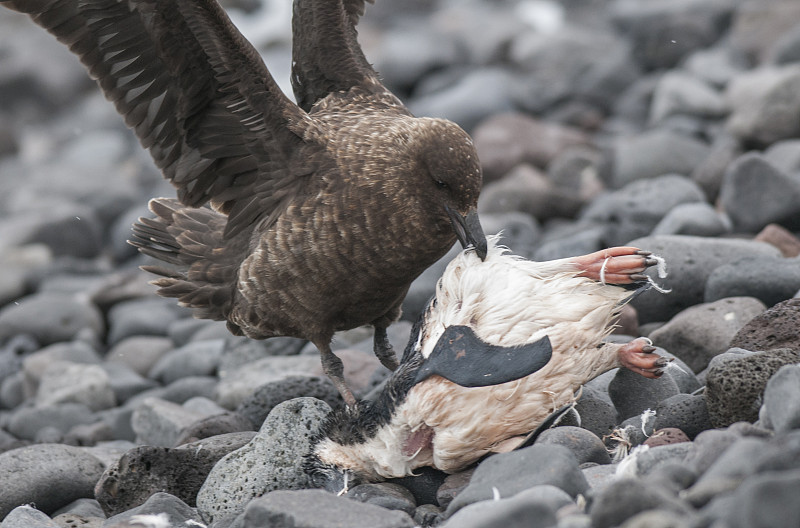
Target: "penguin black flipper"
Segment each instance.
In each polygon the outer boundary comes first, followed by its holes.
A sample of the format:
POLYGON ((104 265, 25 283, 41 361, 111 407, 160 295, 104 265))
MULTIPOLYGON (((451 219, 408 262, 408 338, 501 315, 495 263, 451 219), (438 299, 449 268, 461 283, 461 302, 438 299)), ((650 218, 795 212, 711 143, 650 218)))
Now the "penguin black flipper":
POLYGON ((505 347, 487 344, 476 336, 473 330, 467 326, 451 326, 446 329, 431 353, 418 370, 414 382, 414 386, 433 375, 438 375, 463 387, 483 387, 496 385, 516 380, 536 372, 547 364, 552 354, 552 348, 548 337, 546 336, 535 342, 513 347, 505 347))

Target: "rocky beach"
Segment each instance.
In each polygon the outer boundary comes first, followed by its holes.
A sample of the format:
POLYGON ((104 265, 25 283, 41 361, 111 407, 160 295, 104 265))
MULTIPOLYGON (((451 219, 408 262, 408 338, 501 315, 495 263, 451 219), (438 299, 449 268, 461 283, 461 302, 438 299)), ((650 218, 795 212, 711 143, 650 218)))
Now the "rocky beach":
MULTIPOLYGON (((231 335, 223 322, 196 320, 172 299, 159 298, 141 266, 152 262, 125 241, 152 197, 176 194, 65 45, 22 16, 0 7, 0 528, 107 528, 164 527, 389 528, 438 526, 448 528, 776 528, 800 526, 800 150, 800 1, 784 0, 375 0, 359 24, 359 39, 370 62, 415 115, 449 118, 473 136, 485 174, 479 209, 486 234, 502 232, 503 244, 520 256, 541 261, 586 254, 611 246, 634 245, 664 258, 667 277, 648 272, 668 294, 648 289, 625 307, 612 340, 622 343, 644 335, 672 362, 662 377, 651 381, 624 369, 608 371, 584 386, 574 407, 530 447, 486 458, 475 467, 449 476, 428 468, 415 477, 357 486, 341 497, 312 487, 300 464, 322 420, 343 401, 323 372, 316 347, 294 337, 257 341, 231 335)), ((221 2, 287 94, 291 93, 291 0, 228 0, 221 2)), ((368 398, 390 374, 373 355, 371 328, 338 333, 333 344, 356 395, 368 398)), ((403 351, 413 323, 434 291, 436 281, 459 246, 415 280, 403 305, 404 317, 388 329, 395 351, 403 351)))

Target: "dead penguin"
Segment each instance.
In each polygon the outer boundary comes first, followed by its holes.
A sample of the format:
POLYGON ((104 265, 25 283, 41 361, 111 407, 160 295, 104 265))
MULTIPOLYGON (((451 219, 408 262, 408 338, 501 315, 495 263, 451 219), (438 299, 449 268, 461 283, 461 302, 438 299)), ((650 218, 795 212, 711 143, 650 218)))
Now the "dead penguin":
POLYGON ((386 328, 399 317, 401 304, 411 282, 450 248, 457 238, 485 256, 485 241, 475 209, 483 175, 472 140, 460 127, 444 119, 416 118, 382 85, 357 43, 355 26, 364 9, 365 0, 296 0, 294 4, 292 85, 297 105, 282 93, 259 56, 214 0, 0 0, 1 5, 27 14, 77 54, 177 191, 178 199, 151 200, 154 219, 142 219, 135 225, 133 243, 144 253, 170 264, 145 268, 163 277, 155 281, 161 295, 176 298, 201 318, 227 321, 232 333, 259 339, 282 335, 310 339, 321 352, 323 367, 349 405, 355 401, 343 378, 343 365, 329 348, 333 332, 369 324, 375 327, 374 350, 385 366, 395 368, 398 362, 386 336, 386 328))
POLYGON ((644 270, 660 262, 648 253, 631 247, 612 248, 585 256, 545 262, 528 261, 512 255, 490 238, 484 263, 471 252, 463 252, 450 263, 438 283, 436 294, 415 326, 400 365, 375 399, 331 414, 303 463, 314 485, 339 492, 358 483, 410 476, 417 467, 431 466, 446 472, 458 472, 489 453, 508 451, 518 446, 549 414, 574 400, 574 394, 584 383, 613 368, 624 366, 652 379, 660 376, 667 363, 644 338, 622 345, 603 342, 613 328, 613 320, 638 287, 649 286, 644 270), (485 361, 484 355, 499 355, 512 361, 485 361))

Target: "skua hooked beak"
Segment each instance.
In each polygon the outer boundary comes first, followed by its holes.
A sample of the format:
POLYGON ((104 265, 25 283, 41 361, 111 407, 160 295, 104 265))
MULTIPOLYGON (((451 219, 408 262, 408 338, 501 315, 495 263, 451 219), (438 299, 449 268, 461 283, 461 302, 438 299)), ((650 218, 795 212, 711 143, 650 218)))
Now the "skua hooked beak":
POLYGON ((456 211, 449 207, 445 206, 447 212, 454 230, 459 241, 464 249, 474 247, 476 253, 481 260, 485 260, 487 253, 487 242, 481 226, 476 208, 470 209, 464 217, 456 211))

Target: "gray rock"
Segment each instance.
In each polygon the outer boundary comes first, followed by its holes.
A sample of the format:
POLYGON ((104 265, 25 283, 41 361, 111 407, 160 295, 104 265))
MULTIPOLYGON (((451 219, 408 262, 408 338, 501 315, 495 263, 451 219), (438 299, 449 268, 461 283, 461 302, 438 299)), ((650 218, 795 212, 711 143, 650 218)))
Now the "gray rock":
POLYGON ((777 142, 773 144, 763 152, 764 159, 774 167, 783 173, 793 173, 800 170, 800 139, 785 139, 777 142))
POLYGON ((40 528, 60 528, 61 526, 52 520, 48 515, 29 505, 21 505, 10 511, 0 525, 3 528, 29 528, 33 527, 40 528))
POLYGON ((487 118, 474 131, 473 138, 483 167, 485 180, 489 182, 496 180, 507 174, 513 167, 525 163, 542 168, 547 167, 552 159, 568 147, 589 144, 589 138, 577 129, 539 120, 523 113, 504 113, 487 118))
POLYGON ((166 353, 174 347, 171 340, 162 336, 132 336, 121 340, 112 347, 106 355, 107 362, 118 362, 127 365, 136 372, 142 376, 146 376, 156 362, 166 353))
POLYGON ((781 348, 800 349, 798 342, 800 342, 800 299, 790 299, 777 304, 753 319, 742 328, 731 341, 730 346, 742 348, 753 351, 761 351, 781 348))
POLYGON ((173 299, 162 299, 154 298, 128 301, 114 305, 108 313, 109 327, 108 342, 113 345, 128 337, 140 335, 150 335, 165 336, 171 323, 178 319, 190 316, 191 312, 177 305, 173 299))
POLYGON ((286 378, 265 384, 259 388, 249 397, 244 400, 237 408, 238 413, 248 418, 254 426, 260 427, 273 408, 284 401, 300 397, 312 397, 322 400, 332 407, 342 405, 341 397, 328 377, 289 376, 286 378))
POLYGON ((549 484, 561 489, 572 497, 585 492, 588 488, 588 483, 578 467, 577 461, 571 451, 561 446, 547 445, 534 445, 527 448, 489 457, 478 466, 467 487, 446 508, 449 517, 462 508, 473 503, 494 498, 494 488, 504 497, 512 496, 523 490, 543 484, 549 484))
POLYGON ((247 418, 237 413, 228 411, 224 411, 199 420, 183 429, 174 444, 179 446, 191 442, 196 442, 202 439, 230 433, 246 432, 250 432, 254 431, 254 427, 251 421, 247 418))
POLYGON ((794 230, 800 229, 800 176, 783 172, 771 164, 762 154, 755 152, 748 152, 735 160, 728 168, 725 174, 720 191, 720 204, 731 220, 735 231, 755 234, 772 222, 794 230))
POLYGON ((590 511, 593 528, 610 528, 621 525, 622 523, 640 512, 657 509, 669 511, 674 515, 688 515, 691 510, 690 506, 672 495, 660 487, 645 480, 634 478, 622 478, 605 486, 593 502, 590 511))
POLYGON ((19 212, 9 222, 14 227, 8 234, 12 236, 11 243, 22 246, 29 244, 42 244, 48 247, 54 256, 68 256, 85 259, 97 258, 102 246, 102 225, 95 211, 83 204, 67 201, 59 201, 55 201, 46 207, 37 204, 34 211, 19 212))
POLYGON ((65 403, 79 403, 87 405, 91 410, 96 411, 110 408, 116 406, 116 398, 111 386, 110 379, 106 371, 100 365, 90 365, 61 361, 52 363, 44 372, 40 382, 36 397, 36 406, 43 407, 65 403))
POLYGON ((721 94, 716 91, 702 80, 689 73, 678 71, 670 71, 661 77, 653 95, 650 118, 652 123, 656 123, 671 115, 687 115, 709 117, 722 117, 728 110, 721 94))
POLYGON ((511 111, 514 106, 511 100, 511 88, 514 84, 514 79, 509 72, 501 68, 488 67, 476 69, 467 73, 461 78, 449 80, 443 89, 420 96, 408 102, 408 107, 415 115, 450 119, 468 131, 475 127, 480 121, 494 114, 511 111))
POLYGON ((181 404, 194 397, 202 397, 210 399, 214 398, 215 393, 218 382, 217 378, 213 377, 199 376, 194 376, 177 380, 166 387, 153 389, 139 394, 127 402, 125 406, 132 407, 137 407, 145 398, 156 397, 168 401, 181 404))
POLYGON ((763 399, 763 394, 769 378, 784 365, 800 362, 800 353, 787 349, 778 349, 770 351, 757 353, 731 360, 710 368, 706 380, 706 400, 711 423, 716 427, 724 427, 739 421, 756 422, 763 399))
POLYGON ((218 339, 209 341, 196 341, 166 353, 157 361, 148 374, 149 378, 157 380, 164 384, 168 384, 178 379, 189 376, 208 376, 215 375, 221 360, 225 346, 225 340, 218 339))
POLYGON ((22 299, 18 303, 10 304, 0 309, 0 341, 18 334, 28 334, 34 337, 40 344, 44 345, 72 339, 83 329, 88 329, 101 336, 105 328, 102 315, 96 307, 74 297, 64 295, 43 293, 29 296, 22 299))
POLYGON ((553 427, 545 431, 537 438, 535 444, 546 445, 559 445, 567 448, 572 452, 579 464, 590 462, 600 464, 610 464, 611 460, 609 455, 599 437, 593 433, 580 427, 569 426, 553 427))
POLYGON ((573 503, 571 497, 564 491, 554 486, 548 485, 539 485, 521 491, 510 497, 502 497, 498 500, 484 501, 468 505, 457 512, 442 525, 443 528, 482 528, 492 526, 503 526, 509 528, 548 528, 555 525, 557 521, 557 513, 559 509, 573 503))
POLYGON ((713 427, 710 421, 704 395, 678 394, 662 400, 656 408, 656 415, 654 427, 656 430, 666 428, 677 428, 684 432, 690 439, 694 439, 698 434, 713 427))
POLYGON ((722 453, 734 443, 739 440, 740 436, 733 432, 728 430, 711 429, 703 432, 698 435, 693 442, 690 450, 683 459, 687 466, 693 470, 695 474, 702 475, 718 458, 722 453))
POLYGON ((157 521, 167 526, 174 527, 194 526, 201 525, 197 512, 178 498, 164 492, 158 492, 149 497, 146 502, 136 507, 109 518, 103 524, 103 528, 128 528, 132 526, 141 526, 141 520, 151 520, 155 526, 157 521))
POLYGON ((239 514, 252 499, 274 490, 308 488, 308 479, 301 466, 301 456, 310 450, 310 439, 330 411, 330 407, 322 401, 311 398, 298 398, 282 403, 274 408, 253 440, 243 447, 227 455, 213 468, 197 496, 197 506, 203 518, 209 522, 239 514))
POLYGON ((40 444, 13 450, 0 454, 0 489, 4 490, 0 497, 0 518, 4 517, 17 506, 34 502, 38 509, 46 513, 54 511, 80 498, 92 498, 95 483, 103 472, 103 465, 98 459, 78 448, 57 444, 40 444))
POLYGON ((797 492, 800 487, 800 469, 788 471, 763 473, 747 479, 734 492, 728 508, 723 510, 723 518, 731 528, 766 528, 780 526, 793 526, 800 517, 800 503, 796 500, 797 492))
POLYGON ((244 512, 235 523, 236 528, 260 528, 266 526, 278 528, 306 527, 325 528, 336 528, 346 526, 350 528, 413 528, 414 522, 408 514, 398 511, 390 511, 375 505, 361 503, 343 498, 321 490, 277 490, 251 501, 244 512))
POLYGON ((728 2, 719 2, 687 1, 678 3, 670 2, 655 2, 641 3, 634 0, 618 0, 612 4, 611 16, 614 23, 632 41, 633 57, 646 70, 670 69, 677 65, 683 57, 698 49, 707 48, 717 40, 727 28, 733 5, 728 2))
POLYGON ((100 365, 107 374, 109 378, 109 383, 117 402, 123 404, 135 395, 159 386, 155 381, 144 378, 125 363, 108 361, 100 365))
POLYGON ((371 483, 361 484, 349 490, 346 496, 351 499, 362 503, 371 504, 391 510, 403 511, 413 517, 416 507, 416 503, 412 494, 405 488, 397 484, 382 482, 377 483, 371 483))
POLYGON ((627 244, 651 251, 665 259, 669 275, 663 279, 658 278, 654 270, 646 272, 660 285, 671 290, 669 294, 664 295, 652 290, 644 292, 631 302, 637 310, 640 324, 658 321, 666 321, 682 310, 702 302, 705 284, 710 274, 715 268, 746 256, 763 255, 779 256, 779 249, 764 243, 745 240, 717 239, 679 235, 663 235, 642 238, 631 241, 627 244))
POLYGON ((741 4, 736 10, 732 26, 729 46, 733 53, 744 55, 746 59, 752 63, 758 64, 766 60, 770 51, 773 47, 785 33, 795 26, 800 15, 800 6, 790 0, 776 0, 769 4, 755 3, 749 3, 741 4))
POLYGON ((607 225, 606 244, 611 246, 622 245, 635 238, 648 235, 670 209, 680 204, 702 202, 706 199, 704 194, 697 184, 685 177, 672 174, 633 182, 616 191, 601 195, 581 212, 579 219, 585 222, 598 222, 607 225))
POLYGON ((764 453, 767 443, 764 439, 746 437, 740 438, 727 448, 699 478, 695 486, 701 486, 706 482, 714 480, 733 479, 742 480, 755 472, 761 455, 764 453))
MULTIPOLYGON (((656 129, 635 135, 620 137, 614 140, 612 154, 612 172, 608 181, 613 188, 620 188, 636 180, 653 178, 668 174, 690 174, 710 153, 710 147, 697 140, 665 130, 656 129)), ((656 202, 649 205, 656 206, 660 205, 656 202)))
POLYGON ((659 402, 671 396, 679 394, 678 386, 668 373, 657 379, 648 379, 628 369, 620 368, 609 385, 609 394, 617 410, 619 416, 622 420, 639 415, 647 409, 655 409, 659 402))
POLYGON ((91 411, 86 405, 77 403, 66 403, 45 407, 27 407, 18 409, 9 420, 7 428, 14 436, 22 439, 33 440, 39 430, 47 426, 54 427, 64 433, 77 424, 89 424, 96 420, 91 411))
MULTIPOLYGON (((222 406, 229 409, 235 409, 246 399, 251 397, 256 390, 267 383, 281 380, 290 376, 305 375, 312 375, 314 370, 320 367, 319 353, 315 355, 286 356, 266 357, 249 364, 233 369, 219 372, 221 379, 217 387, 215 400, 222 406)), ((345 378, 348 379, 348 368, 352 367, 343 360, 345 364, 345 378)))
POLYGON ((706 303, 727 297, 742 296, 756 297, 768 307, 793 297, 800 287, 800 258, 789 259, 782 257, 746 257, 735 262, 718 267, 711 273, 706 284, 704 296, 706 303))
POLYGON ((581 470, 590 486, 590 493, 594 495, 616 479, 616 472, 619 465, 617 464, 608 464, 604 465, 588 465, 581 470))
POLYGON ((51 364, 64 361, 77 364, 100 364, 102 360, 95 348, 87 342, 77 340, 51 344, 29 355, 23 359, 23 366, 25 378, 25 387, 27 395, 34 395, 38 389, 39 382, 45 372, 51 364))
POLYGON ((166 492, 178 498, 190 506, 194 507, 197 494, 214 465, 224 456, 241 447, 251 440, 255 432, 226 434, 183 445, 177 448, 169 448, 149 446, 140 446, 130 450, 108 467, 99 479, 95 488, 96 498, 106 515, 111 516, 119 514, 145 503, 153 495, 158 492, 166 492))
POLYGON ((727 129, 745 143, 767 146, 779 140, 796 137, 800 134, 800 66, 794 64, 785 66, 758 68, 742 74, 734 78, 728 87, 725 96, 732 111, 727 122, 727 129))
POLYGON ((763 403, 760 413, 760 420, 770 424, 772 430, 779 432, 785 432, 795 429, 800 429, 800 365, 784 365, 768 381, 764 392, 763 403))
POLYGON ((627 519, 619 528, 691 528, 693 520, 693 515, 678 515, 674 512, 662 509, 655 509, 641 512, 627 519))
POLYGON ((132 428, 136 435, 137 443, 145 444, 154 446, 171 447, 175 445, 183 430, 197 421, 208 415, 193 411, 181 405, 157 398, 152 397, 145 399, 136 406, 131 421, 132 428))
POLYGON ((607 230, 606 225, 598 225, 593 222, 580 221, 564 225, 558 228, 552 229, 545 233, 540 247, 534 252, 533 260, 540 261, 552 260, 588 254, 603 249, 607 230))
POLYGON ((479 213, 498 213, 514 211, 525 213, 541 221, 556 217, 565 217, 570 218, 576 215, 583 202, 569 191, 558 188, 539 170, 528 164, 522 164, 513 168, 499 180, 489 183, 482 189, 479 205, 479 213))
POLYGON ((704 202, 679 204, 670 210, 651 231, 651 235, 686 235, 710 237, 723 235, 729 233, 732 227, 729 219, 725 216, 719 214, 708 204, 704 202))
POLYGON ((584 386, 582 394, 575 407, 575 410, 581 418, 580 426, 600 438, 611 433, 617 422, 617 412, 607 395, 602 395, 588 387, 584 386))
POLYGON ((727 350, 729 342, 745 324, 765 310, 766 306, 760 301, 752 297, 730 297, 707 303, 692 306, 675 315, 670 321, 648 335, 655 345, 663 348, 680 358, 695 372, 700 372, 707 366, 712 357, 727 350))
POLYGON ((431 32, 427 25, 394 27, 383 36, 375 52, 375 66, 388 86, 405 90, 415 85, 423 75, 432 71, 457 64, 463 60, 463 53, 455 41, 440 33, 431 32))

